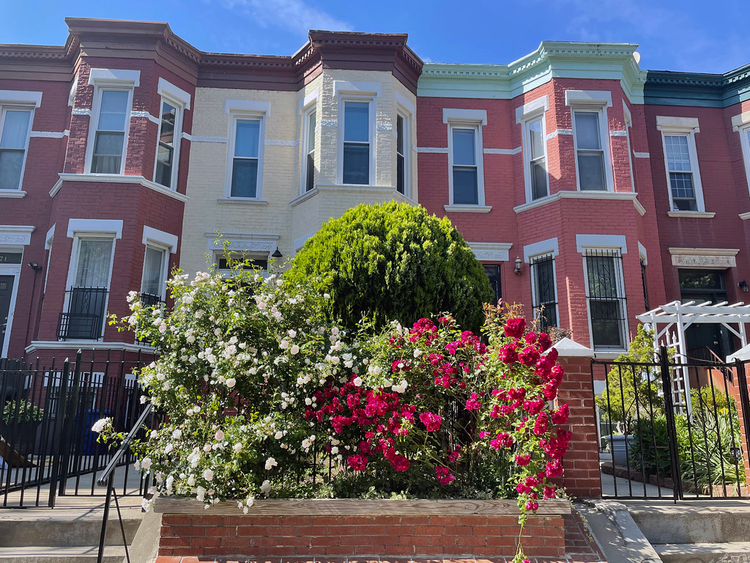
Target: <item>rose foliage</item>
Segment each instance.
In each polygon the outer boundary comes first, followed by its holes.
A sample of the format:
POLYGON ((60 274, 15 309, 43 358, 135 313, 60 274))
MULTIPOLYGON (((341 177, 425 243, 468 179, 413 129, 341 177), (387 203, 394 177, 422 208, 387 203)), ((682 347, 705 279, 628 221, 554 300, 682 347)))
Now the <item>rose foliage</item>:
POLYGON ((169 284, 175 307, 147 307, 131 294, 131 315, 123 321, 159 349, 159 358, 139 374, 153 407, 167 415, 166 422, 135 446, 140 468, 154 473, 160 493, 192 497, 208 505, 232 498, 246 511, 256 497, 328 497, 517 498, 522 520, 544 500, 559 495, 552 479, 560 476, 570 433, 562 428, 568 417, 568 405, 552 407, 563 373, 548 335, 526 331, 524 318, 502 318, 490 307, 482 338, 460 328, 451 316, 418 320, 410 329, 394 323, 375 335, 365 328, 356 336, 324 321, 325 295, 237 265, 228 279, 217 273, 199 273, 192 281, 179 274, 169 284))

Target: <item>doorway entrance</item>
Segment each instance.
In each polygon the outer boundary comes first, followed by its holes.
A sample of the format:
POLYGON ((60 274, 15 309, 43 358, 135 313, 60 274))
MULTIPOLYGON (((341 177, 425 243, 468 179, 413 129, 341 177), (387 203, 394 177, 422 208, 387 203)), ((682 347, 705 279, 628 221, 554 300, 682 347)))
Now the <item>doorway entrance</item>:
MULTIPOLYGON (((711 361, 717 358, 722 360, 735 351, 737 347, 728 330, 720 324, 696 324, 689 327, 685 332, 687 355, 689 359, 711 361)), ((728 301, 728 296, 726 288, 725 274, 724 270, 704 270, 680 269, 679 276, 681 299, 683 303, 693 301, 697 304, 708 302, 715 304, 728 301)))
POLYGON ((6 349, 6 337, 9 337, 8 326, 8 322, 10 314, 10 307, 12 298, 15 276, 9 275, 0 275, 0 357, 6 349))

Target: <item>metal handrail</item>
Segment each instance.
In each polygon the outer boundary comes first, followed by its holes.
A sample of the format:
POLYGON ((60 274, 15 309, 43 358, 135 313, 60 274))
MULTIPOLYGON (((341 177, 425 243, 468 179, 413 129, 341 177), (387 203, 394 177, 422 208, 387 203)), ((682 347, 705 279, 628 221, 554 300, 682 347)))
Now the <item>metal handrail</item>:
POLYGON ((119 504, 114 486, 114 472, 119 462, 128 450, 136 435, 145 421, 152 411, 152 406, 149 402, 144 410, 116 452, 103 471, 96 483, 100 486, 107 486, 107 490, 97 559, 97 563, 102 563, 103 559, 105 539, 110 506, 110 496, 114 495, 115 502, 118 513, 123 542, 128 563, 130 563, 129 552, 121 514, 119 504))

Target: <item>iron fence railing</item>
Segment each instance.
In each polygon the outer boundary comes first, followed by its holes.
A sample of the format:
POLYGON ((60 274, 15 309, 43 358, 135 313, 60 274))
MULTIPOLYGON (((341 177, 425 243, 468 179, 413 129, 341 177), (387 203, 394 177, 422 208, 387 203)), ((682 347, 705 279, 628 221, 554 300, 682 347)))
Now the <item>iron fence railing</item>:
POLYGON ((59 315, 57 333, 58 338, 65 340, 99 340, 102 336, 106 311, 108 288, 99 288, 77 287, 66 292, 66 309, 59 315))
MULTIPOLYGON (((124 431, 131 428, 146 406, 141 403, 142 390, 136 379, 137 370, 154 357, 150 354, 111 350, 78 352, 75 360, 53 361, 44 366, 38 361, 32 365, 23 364, 0 370, 0 396, 3 402, 0 424, 0 507, 46 506, 54 507, 57 495, 102 495, 95 487, 96 476, 104 469, 114 453, 104 444, 99 443, 91 427, 99 419, 109 417, 116 431, 124 431)), ((147 491, 149 483, 132 469, 133 455, 122 455, 113 479, 122 494, 147 491)), ((152 414, 147 422, 154 429, 158 424, 158 417, 152 414)))

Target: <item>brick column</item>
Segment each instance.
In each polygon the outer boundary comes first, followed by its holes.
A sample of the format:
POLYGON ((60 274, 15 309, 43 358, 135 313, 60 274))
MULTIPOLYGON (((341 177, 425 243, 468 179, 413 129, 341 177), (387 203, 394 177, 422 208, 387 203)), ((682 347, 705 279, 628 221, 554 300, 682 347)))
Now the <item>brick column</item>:
POLYGON ((592 350, 565 338, 555 345, 559 355, 558 360, 565 370, 565 374, 558 391, 556 406, 567 403, 570 409, 570 415, 566 428, 572 432, 572 436, 568 451, 563 461, 565 471, 561 483, 569 495, 584 498, 601 498, 601 481, 599 465, 599 448, 593 386, 590 363, 593 354, 592 350))

